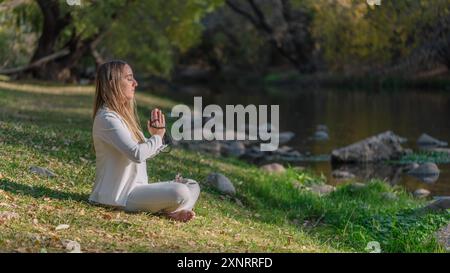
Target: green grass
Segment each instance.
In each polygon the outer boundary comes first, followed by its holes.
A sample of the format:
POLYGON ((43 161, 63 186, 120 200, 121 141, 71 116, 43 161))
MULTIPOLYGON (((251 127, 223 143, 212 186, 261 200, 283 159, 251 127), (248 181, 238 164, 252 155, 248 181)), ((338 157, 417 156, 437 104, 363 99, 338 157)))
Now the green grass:
POLYGON ((422 151, 420 152, 409 154, 404 156, 398 160, 394 161, 392 161, 389 163, 401 164, 420 163, 433 162, 437 164, 443 164, 450 163, 450 156, 449 154, 444 152, 426 151, 422 151))
MULTIPOLYGON (((364 252, 368 241, 378 241, 385 252, 444 252, 434 239, 434 232, 449 221, 449 213, 417 214, 414 210, 427 202, 414 199, 401 188, 391 187, 381 181, 372 181, 360 190, 345 184, 328 196, 320 197, 308 191, 294 188, 295 181, 305 184, 323 183, 323 179, 310 172, 289 168, 285 174, 268 174, 251 165, 233 158, 222 158, 180 149, 174 149, 147 162, 150 181, 172 180, 178 172, 201 183, 202 192, 196 207, 197 219, 186 224, 146 213, 129 214, 107 208, 91 206, 87 201, 95 176, 95 155, 92 150, 91 137, 91 109, 93 97, 92 87, 27 84, 0 82, 0 212, 15 212, 19 217, 12 219, 0 219, 0 252, 63 252, 62 239, 79 241, 83 252, 364 252), (233 198, 221 195, 203 182, 210 172, 221 172, 232 180, 237 189, 237 196, 233 198), (53 178, 48 178, 29 173, 29 166, 46 167, 58 175, 53 178), (383 192, 393 192, 398 198, 389 201, 383 198, 383 192), (68 223, 70 228, 56 231, 55 226, 68 223)), ((156 106, 168 111, 175 102, 140 92, 137 96, 142 122, 148 113, 148 109, 156 106)))

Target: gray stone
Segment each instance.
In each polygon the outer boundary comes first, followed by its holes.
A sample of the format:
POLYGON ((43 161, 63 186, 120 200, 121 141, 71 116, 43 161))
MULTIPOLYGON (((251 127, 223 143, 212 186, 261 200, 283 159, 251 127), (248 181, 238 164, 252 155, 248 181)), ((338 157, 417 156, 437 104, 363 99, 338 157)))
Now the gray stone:
POLYGON ((231 195, 235 195, 236 191, 234 186, 230 180, 225 176, 219 173, 212 173, 210 174, 209 174, 206 180, 206 182, 222 193, 228 194, 231 195))
POLYGON ((405 151, 401 145, 406 139, 395 135, 391 130, 383 133, 370 137, 345 147, 339 148, 332 151, 331 158, 332 162, 341 163, 376 162, 398 158, 405 154, 405 151))
POLYGON ((272 164, 267 164, 260 167, 261 169, 271 173, 282 173, 286 171, 283 165, 282 165, 278 163, 270 163, 272 164))
POLYGON ((440 147, 447 146, 448 144, 447 142, 438 140, 439 139, 434 138, 429 135, 425 133, 424 132, 417 140, 417 144, 423 146, 436 146, 440 147))
POLYGON ((429 191, 425 189, 418 189, 414 191, 413 194, 416 198, 424 198, 430 195, 430 191, 429 191))
POLYGON ((295 133, 288 131, 286 132, 280 132, 279 135, 279 144, 281 145, 286 143, 293 139, 295 137, 295 133))
POLYGON ((355 177, 355 175, 349 172, 345 171, 338 170, 334 170, 332 173, 332 175, 334 178, 341 179, 350 179, 355 177))
POLYGON ((241 157, 244 153, 245 154, 246 149, 244 144, 241 142, 237 141, 233 141, 229 143, 223 143, 221 147, 221 153, 227 156, 241 157))
POLYGON ((291 147, 286 145, 284 145, 280 147, 275 151, 278 153, 288 153, 292 151, 293 151, 295 150, 291 147))
POLYGON ((435 211, 444 210, 450 209, 450 196, 446 196, 442 197, 438 197, 434 199, 437 199, 425 207, 426 210, 431 210, 435 211))
POLYGON ((402 171, 404 172, 408 172, 407 173, 412 171, 414 169, 418 168, 420 165, 417 163, 413 163, 409 164, 403 167, 402 171))
POLYGON ((62 238, 61 243, 65 248, 68 252, 69 253, 82 253, 80 244, 78 242, 70 240, 64 239, 63 240, 62 238))
POLYGON ((292 149, 292 148, 285 146, 282 147, 282 148, 272 152, 268 152, 264 154, 264 160, 267 162, 275 161, 296 162, 301 161, 305 158, 297 151, 292 149))
POLYGON ((29 169, 30 172, 33 173, 44 176, 51 177, 56 177, 56 174, 49 170, 48 169, 36 166, 31 166, 29 169))
POLYGON ((322 196, 322 195, 326 195, 334 191, 335 191, 336 188, 334 186, 325 184, 316 184, 309 187, 309 189, 313 192, 318 194, 322 196))
POLYGON ((314 139, 320 141, 324 140, 328 140, 329 138, 329 136, 327 132, 325 131, 316 131, 314 134, 314 139))
POLYGON ((431 162, 427 162, 429 163, 424 163, 419 165, 418 167, 414 168, 407 172, 409 175, 413 176, 426 183, 434 183, 439 177, 440 171, 436 164, 431 162))
POLYGON ((421 164, 417 167, 412 169, 408 172, 409 174, 426 175, 430 175, 439 174, 440 171, 438 167, 435 163, 429 162, 421 164))

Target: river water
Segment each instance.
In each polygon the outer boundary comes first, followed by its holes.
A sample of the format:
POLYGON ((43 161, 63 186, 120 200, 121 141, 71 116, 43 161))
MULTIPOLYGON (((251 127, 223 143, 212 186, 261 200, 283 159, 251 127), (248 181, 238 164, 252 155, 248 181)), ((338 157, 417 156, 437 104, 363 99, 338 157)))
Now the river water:
MULTIPOLYGON (((333 149, 348 145, 373 135, 389 130, 409 140, 403 146, 418 151, 416 140, 423 132, 443 141, 450 142, 450 92, 419 90, 385 91, 302 89, 293 87, 285 88, 267 88, 266 89, 223 87, 186 86, 178 91, 154 91, 158 94, 171 97, 176 100, 192 105, 194 96, 203 96, 203 107, 208 104, 218 104, 224 109, 226 104, 259 105, 280 105, 280 131, 293 131, 297 136, 287 144, 303 154, 320 155, 329 155, 333 149), (318 124, 327 125, 329 137, 328 141, 317 141, 312 138, 318 124)), ((440 171, 439 177, 435 182, 427 183, 406 174, 395 174, 395 168, 362 166, 351 169, 361 179, 376 178, 386 179, 387 183, 402 185, 410 191, 420 188, 429 189, 434 196, 450 195, 450 164, 438 164, 440 171)), ((326 176, 328 183, 336 185, 342 181, 333 178, 331 174, 332 169, 331 162, 326 161, 294 163, 297 165, 304 166, 326 176)))

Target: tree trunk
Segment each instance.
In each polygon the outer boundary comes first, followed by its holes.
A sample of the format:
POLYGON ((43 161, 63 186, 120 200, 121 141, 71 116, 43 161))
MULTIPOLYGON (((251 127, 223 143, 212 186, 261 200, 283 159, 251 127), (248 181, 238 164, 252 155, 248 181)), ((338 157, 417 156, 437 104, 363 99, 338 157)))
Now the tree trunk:
POLYGON ((281 0, 279 3, 280 11, 286 25, 287 31, 280 32, 277 27, 270 24, 263 11, 254 0, 247 0, 247 9, 230 0, 226 0, 225 3, 230 9, 250 21, 255 28, 266 35, 270 44, 276 49, 278 53, 286 59, 301 73, 310 72, 314 69, 311 62, 312 47, 312 39, 309 32, 308 27, 310 23, 310 18, 308 18, 306 13, 299 11, 293 16, 289 0, 281 0))
MULTIPOLYGON (((71 17, 69 13, 62 15, 59 8, 59 2, 56 0, 36 0, 39 6, 43 15, 44 19, 43 27, 41 35, 39 39, 37 47, 34 54, 29 63, 31 64, 38 60, 55 53, 55 45, 62 30, 71 23, 71 17)), ((61 73, 61 67, 57 63, 59 59, 56 59, 43 64, 37 67, 33 67, 24 73, 29 74, 34 78, 49 80, 61 79, 65 80, 61 73)))

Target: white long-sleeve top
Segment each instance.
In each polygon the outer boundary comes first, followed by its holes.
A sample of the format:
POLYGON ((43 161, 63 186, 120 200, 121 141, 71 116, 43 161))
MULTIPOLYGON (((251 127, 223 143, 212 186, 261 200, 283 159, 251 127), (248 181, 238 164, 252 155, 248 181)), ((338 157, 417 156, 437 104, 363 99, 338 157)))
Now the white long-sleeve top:
POLYGON ((122 207, 125 206, 128 195, 136 185, 148 184, 148 179, 146 165, 146 160, 158 154, 162 146, 162 140, 160 136, 155 135, 150 138, 145 138, 145 143, 139 143, 132 137, 131 133, 122 118, 115 112, 103 105, 98 111, 95 117, 93 125, 93 138, 96 155, 96 170, 95 183, 89 201, 106 205, 122 207))

